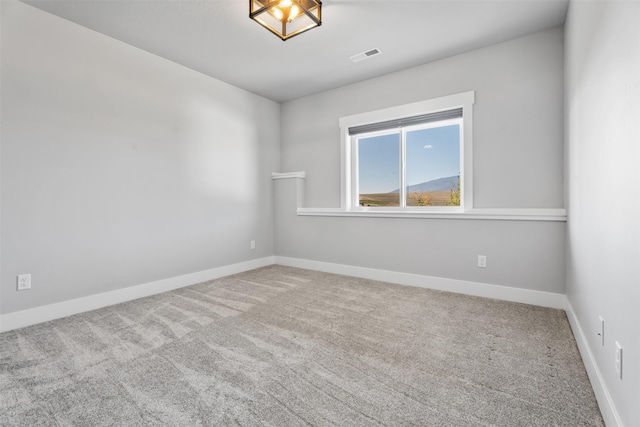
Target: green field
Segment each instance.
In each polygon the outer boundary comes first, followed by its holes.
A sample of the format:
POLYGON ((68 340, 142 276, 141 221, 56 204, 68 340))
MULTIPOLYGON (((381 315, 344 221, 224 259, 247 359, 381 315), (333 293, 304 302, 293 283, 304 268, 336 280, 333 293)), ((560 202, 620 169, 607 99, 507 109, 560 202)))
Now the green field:
MULTIPOLYGON (((377 194, 361 194, 359 197, 360 206, 373 206, 371 207, 379 206, 381 207, 386 206, 390 207, 399 206, 399 193, 381 193, 377 194)), ((407 206, 415 206, 415 202, 416 198, 427 196, 428 202, 427 206, 446 206, 446 204, 450 199, 450 191, 437 191, 435 192, 412 192, 407 194, 407 206)))

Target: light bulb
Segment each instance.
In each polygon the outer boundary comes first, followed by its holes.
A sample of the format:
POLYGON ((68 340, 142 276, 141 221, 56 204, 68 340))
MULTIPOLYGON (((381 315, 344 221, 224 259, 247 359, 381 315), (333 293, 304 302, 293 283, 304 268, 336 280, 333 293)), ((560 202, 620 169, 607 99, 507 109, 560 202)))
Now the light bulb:
POLYGON ((290 22, 294 19, 299 15, 300 11, 297 5, 293 5, 290 10, 288 21, 290 22))
POLYGON ((290 7, 292 4, 291 0, 282 0, 279 5, 281 7, 290 7))
POLYGON ((271 11, 274 16, 277 20, 282 20, 283 16, 283 12, 278 8, 274 7, 271 11))

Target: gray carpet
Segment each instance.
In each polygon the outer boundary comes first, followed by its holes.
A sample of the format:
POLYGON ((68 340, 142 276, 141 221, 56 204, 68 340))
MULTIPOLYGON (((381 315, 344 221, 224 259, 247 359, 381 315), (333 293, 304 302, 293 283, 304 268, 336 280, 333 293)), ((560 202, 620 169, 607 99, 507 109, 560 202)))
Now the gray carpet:
POLYGON ((83 426, 116 425, 225 426, 604 426, 565 314, 557 310, 396 285, 279 266, 271 266, 170 292, 6 333, 0 334, 0 425, 83 426))

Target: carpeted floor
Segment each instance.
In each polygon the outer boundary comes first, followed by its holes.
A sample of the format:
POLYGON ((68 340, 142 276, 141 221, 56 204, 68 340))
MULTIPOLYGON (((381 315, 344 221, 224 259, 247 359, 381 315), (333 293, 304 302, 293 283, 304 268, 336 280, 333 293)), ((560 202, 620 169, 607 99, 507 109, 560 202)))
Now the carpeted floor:
POLYGON ((557 310, 396 285, 279 266, 271 266, 170 292, 6 333, 0 334, 0 425, 81 426, 117 425, 218 426, 234 425, 253 426, 604 426, 565 314, 557 310))

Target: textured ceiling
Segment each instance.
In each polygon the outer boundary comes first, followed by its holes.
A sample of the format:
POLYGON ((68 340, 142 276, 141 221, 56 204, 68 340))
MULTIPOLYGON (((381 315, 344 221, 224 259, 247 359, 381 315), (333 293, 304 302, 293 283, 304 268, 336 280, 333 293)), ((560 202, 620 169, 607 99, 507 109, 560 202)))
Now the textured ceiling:
POLYGON ((284 42, 248 18, 248 2, 244 0, 22 0, 26 3, 223 81, 276 101, 285 101, 385 74, 564 24, 569 0, 399 0, 377 1, 353 0, 323 0, 322 26, 284 42), (355 63, 349 60, 350 56, 375 47, 379 48, 383 54, 355 63))

